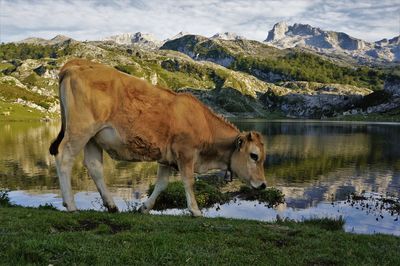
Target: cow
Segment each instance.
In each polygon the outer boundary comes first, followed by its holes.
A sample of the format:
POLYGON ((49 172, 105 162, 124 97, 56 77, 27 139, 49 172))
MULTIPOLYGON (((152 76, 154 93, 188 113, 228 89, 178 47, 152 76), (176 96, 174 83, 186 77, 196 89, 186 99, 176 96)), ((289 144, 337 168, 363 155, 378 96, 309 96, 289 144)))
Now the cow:
POLYGON ((121 72, 109 66, 83 59, 72 59, 61 68, 59 76, 59 93, 61 109, 61 129, 57 137, 52 143, 49 150, 51 155, 54 155, 64 205, 68 211, 76 211, 71 185, 71 171, 75 158, 82 149, 84 150, 84 163, 102 198, 105 207, 112 213, 118 210, 104 181, 103 172, 103 149, 114 159, 132 162, 154 161, 158 162, 157 179, 153 192, 140 208, 140 212, 147 213, 152 209, 159 194, 167 187, 169 177, 174 169, 178 170, 184 185, 188 208, 193 216, 202 216, 193 193, 194 173, 204 173, 212 169, 221 169, 248 182, 254 188, 263 190, 266 186, 263 165, 265 154, 262 136, 259 132, 241 132, 232 124, 212 111, 193 96, 186 93, 177 93, 161 87, 152 85, 144 80, 121 72))

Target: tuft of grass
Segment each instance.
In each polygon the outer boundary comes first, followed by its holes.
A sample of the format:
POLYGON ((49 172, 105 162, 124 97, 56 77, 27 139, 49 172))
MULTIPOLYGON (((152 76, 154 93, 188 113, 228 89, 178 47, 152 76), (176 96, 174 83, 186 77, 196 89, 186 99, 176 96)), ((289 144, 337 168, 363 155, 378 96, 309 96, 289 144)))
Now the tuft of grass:
MULTIPOLYGON (((166 189, 159 195, 153 208, 156 210, 164 210, 170 208, 186 208, 187 206, 185 191, 183 184, 181 181, 170 182, 166 189)), ((209 184, 203 180, 195 181, 194 189, 195 197, 198 204, 199 208, 203 208, 210 207, 215 204, 224 202, 228 199, 226 195, 219 191, 218 187, 209 184)), ((150 185, 148 192, 149 196, 153 192, 154 188, 154 185, 150 185)))
POLYGON ((339 231, 343 230, 343 225, 344 227, 345 221, 344 219, 341 215, 340 217, 336 219, 328 218, 320 218, 305 220, 302 223, 309 225, 311 225, 325 230, 332 231, 339 231))
POLYGON ((264 190, 259 190, 253 189, 247 186, 241 186, 240 190, 238 192, 234 192, 233 194, 244 200, 256 200, 262 203, 266 203, 270 207, 272 207, 284 202, 284 198, 285 196, 279 189, 271 187, 264 190))
MULTIPOLYGON (((195 182, 194 191, 196 200, 200 208, 205 208, 210 207, 217 203, 222 204, 230 200, 235 197, 238 197, 245 200, 255 200, 267 204, 270 208, 284 202, 284 194, 279 190, 275 188, 268 188, 264 190, 256 190, 246 186, 242 186, 238 192, 228 192, 224 193, 220 191, 221 182, 213 178, 208 178, 205 180, 199 180, 195 182)), ((170 182, 166 189, 159 195, 154 206, 154 210, 163 210, 171 208, 186 208, 187 204, 184 186, 181 181, 170 182)), ((154 185, 150 185, 148 192, 149 196, 154 191, 154 185)))
POLYGON ((9 207, 13 205, 10 203, 9 192, 8 190, 0 190, 0 207, 9 207))
POLYGON ((48 210, 52 210, 57 211, 57 208, 55 207, 50 203, 47 203, 43 205, 40 205, 39 204, 38 209, 48 210))

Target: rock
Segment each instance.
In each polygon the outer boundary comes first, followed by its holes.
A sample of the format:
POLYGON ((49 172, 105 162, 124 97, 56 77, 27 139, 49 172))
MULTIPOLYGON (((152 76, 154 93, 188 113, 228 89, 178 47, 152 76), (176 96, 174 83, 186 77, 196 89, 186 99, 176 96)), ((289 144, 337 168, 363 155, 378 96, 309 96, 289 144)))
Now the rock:
POLYGON ((139 32, 135 33, 125 33, 104 38, 103 41, 110 41, 114 42, 118 44, 127 45, 131 45, 133 44, 138 45, 143 48, 149 48, 154 49, 160 47, 162 44, 162 42, 155 38, 152 34, 148 34, 139 32))
POLYGON ((285 21, 277 23, 273 26, 273 27, 268 33, 267 39, 264 41, 269 42, 279 40, 285 37, 286 32, 288 31, 288 27, 285 21))
POLYGON ((8 112, 2 112, 2 115, 5 116, 10 116, 11 112, 10 114, 10 111, 6 111, 8 112))
POLYGON ((26 86, 20 82, 17 78, 10 76, 3 76, 1 77, 0 78, 0 84, 4 84, 5 83, 10 85, 14 85, 21 88, 26 89, 27 89, 27 86, 26 86))
POLYGON ((388 93, 393 97, 400 97, 400 80, 395 78, 390 79, 392 80, 387 80, 384 85, 384 91, 388 93))
POLYGON ((40 66, 32 70, 34 71, 34 72, 40 76, 42 76, 46 71, 46 67, 44 65, 40 65, 40 66))
POLYGON ((279 95, 276 94, 273 89, 265 94, 261 97, 264 103, 268 106, 272 103, 273 105, 273 109, 277 109, 284 113, 286 116, 295 117, 320 119, 324 117, 331 117, 339 113, 342 113, 352 107, 356 103, 361 100, 363 96, 371 93, 371 90, 364 88, 359 88, 354 86, 338 84, 324 84, 313 82, 298 82, 284 82, 279 84, 287 90, 278 89, 279 95))
POLYGON ((222 33, 217 33, 213 35, 210 39, 214 39, 229 40, 238 40, 245 39, 244 37, 240 36, 235 33, 229 32, 226 32, 222 33))

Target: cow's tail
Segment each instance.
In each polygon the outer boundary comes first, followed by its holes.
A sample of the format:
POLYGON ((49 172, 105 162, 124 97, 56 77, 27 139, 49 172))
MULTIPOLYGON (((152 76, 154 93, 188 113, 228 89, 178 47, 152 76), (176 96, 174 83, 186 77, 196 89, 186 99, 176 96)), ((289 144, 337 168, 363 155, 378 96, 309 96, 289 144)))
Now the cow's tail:
POLYGON ((56 139, 52 141, 51 146, 50 144, 49 150, 50 154, 54 156, 58 154, 58 149, 60 144, 64 137, 66 120, 64 106, 65 108, 65 104, 63 103, 64 97, 62 97, 63 92, 62 91, 64 86, 62 84, 63 81, 65 76, 65 71, 60 71, 59 87, 59 91, 60 107, 62 123, 61 124, 61 128, 59 133, 56 139))

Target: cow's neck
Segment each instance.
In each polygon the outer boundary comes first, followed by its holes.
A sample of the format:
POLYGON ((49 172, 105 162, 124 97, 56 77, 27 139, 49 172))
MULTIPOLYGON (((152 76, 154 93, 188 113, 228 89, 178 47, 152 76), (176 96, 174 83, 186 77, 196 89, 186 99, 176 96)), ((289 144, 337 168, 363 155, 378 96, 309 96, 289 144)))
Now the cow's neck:
POLYGON ((233 125, 222 118, 214 116, 209 118, 209 125, 212 132, 212 139, 210 144, 203 153, 208 158, 203 158, 208 160, 210 165, 206 168, 218 168, 224 170, 228 170, 230 166, 230 162, 232 154, 235 148, 235 141, 240 133, 240 131, 233 125))

